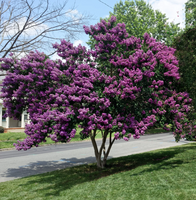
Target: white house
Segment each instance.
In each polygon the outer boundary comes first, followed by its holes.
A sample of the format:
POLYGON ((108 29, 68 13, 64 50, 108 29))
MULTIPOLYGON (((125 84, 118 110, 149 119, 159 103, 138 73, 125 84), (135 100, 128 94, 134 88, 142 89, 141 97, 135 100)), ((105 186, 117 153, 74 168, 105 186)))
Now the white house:
MULTIPOLYGON (((10 128, 25 128, 25 124, 28 123, 28 124, 30 123, 29 116, 26 111, 23 112, 21 116, 20 120, 14 120, 14 119, 9 117, 5 118, 3 118, 4 113, 5 115, 6 107, 5 109, 3 105, 3 101, 4 100, 0 99, 0 126, 2 126, 7 129, 10 128)), ((2 81, 1 79, 0 82, 0 91, 2 87, 2 85, 1 87, 2 81)))

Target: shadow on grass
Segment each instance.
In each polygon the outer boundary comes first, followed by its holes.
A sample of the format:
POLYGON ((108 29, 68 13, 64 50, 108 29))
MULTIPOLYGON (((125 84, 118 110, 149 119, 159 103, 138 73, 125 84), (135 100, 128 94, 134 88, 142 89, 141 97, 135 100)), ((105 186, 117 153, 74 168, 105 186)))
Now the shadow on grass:
MULTIPOLYGON (((134 173, 131 175, 136 177, 146 172, 149 173, 153 171, 158 171, 161 169, 167 170, 177 168, 181 166, 181 164, 192 162, 196 157, 195 153, 192 157, 187 158, 187 151, 191 150, 196 151, 196 143, 181 146, 158 150, 151 152, 137 154, 118 158, 112 158, 108 160, 106 168, 102 169, 98 169, 95 163, 77 166, 73 166, 79 164, 84 164, 88 162, 95 162, 95 157, 89 157, 84 159, 80 159, 72 158, 68 160, 61 158, 62 164, 58 164, 59 168, 64 167, 65 169, 54 171, 52 173, 52 167, 57 169, 55 161, 43 162, 35 163, 31 163, 27 166, 21 167, 24 174, 28 175, 29 171, 36 170, 42 173, 42 169, 51 168, 51 172, 30 177, 24 178, 24 184, 20 184, 18 185, 24 187, 27 185, 32 186, 39 183, 42 187, 38 188, 39 192, 44 193, 46 197, 52 195, 56 196, 60 196, 60 193, 69 189, 76 185, 81 184, 86 182, 90 182, 98 179, 104 177, 118 173, 128 171, 135 169, 144 165, 151 166, 147 168, 141 168, 140 173, 134 173)), ((10 177, 17 172, 18 169, 9 169, 7 172, 6 177, 10 177)))

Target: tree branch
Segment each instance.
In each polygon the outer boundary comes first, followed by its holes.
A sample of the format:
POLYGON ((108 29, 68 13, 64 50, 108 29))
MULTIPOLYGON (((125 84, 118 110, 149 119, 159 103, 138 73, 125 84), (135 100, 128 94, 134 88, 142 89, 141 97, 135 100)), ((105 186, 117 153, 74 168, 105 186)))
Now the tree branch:
POLYGON ((104 134, 102 138, 102 144, 99 151, 99 159, 101 159, 102 151, 104 148, 104 158, 105 156, 105 143, 107 138, 108 130, 106 130, 105 129, 104 134))
POLYGON ((3 56, 3 58, 9 53, 7 52, 11 52, 10 51, 13 47, 19 37, 25 29, 25 27, 26 27, 31 15, 31 8, 27 1, 26 2, 29 8, 29 14, 25 23, 21 31, 20 30, 17 36, 10 47, 3 56))
POLYGON ((112 146, 115 140, 115 136, 111 142, 111 138, 112 132, 110 130, 110 139, 109 146, 107 150, 107 152, 105 156, 105 158, 106 160, 108 156, 112 146))
POLYGON ((98 151, 97 144, 95 140, 94 133, 93 135, 91 130, 89 134, 90 135, 91 141, 93 145, 96 158, 97 160, 98 158, 98 153, 99 155, 98 151))
MULTIPOLYGON (((62 39, 61 37, 56 37, 56 35, 52 35, 52 33, 58 32, 62 31, 65 35, 66 38, 77 38, 76 32, 77 33, 83 32, 83 24, 88 24, 84 21, 92 17, 86 15, 78 16, 74 18, 68 16, 65 21, 66 16, 65 15, 73 12, 74 8, 73 6, 71 10, 65 11, 66 1, 61 5, 56 6, 49 6, 49 0, 41 1, 38 5, 35 0, 18 0, 16 5, 14 1, 10 4, 9 9, 0 8, 0 20, 2 21, 3 17, 3 13, 7 19, 3 21, 0 25, 1 40, 0 44, 0 48, 1 57, 6 57, 10 51, 17 52, 23 51, 27 53, 36 46, 40 49, 48 49, 48 45, 52 46, 50 41, 62 39), (32 35, 32 29, 34 33, 35 31, 35 35, 32 35), (23 24, 21 30, 21 23, 23 24), (23 22, 24 18, 26 20, 23 22), (42 38, 42 41, 39 39, 42 38)), ((1 2, 5 3, 5 0, 1 2)))

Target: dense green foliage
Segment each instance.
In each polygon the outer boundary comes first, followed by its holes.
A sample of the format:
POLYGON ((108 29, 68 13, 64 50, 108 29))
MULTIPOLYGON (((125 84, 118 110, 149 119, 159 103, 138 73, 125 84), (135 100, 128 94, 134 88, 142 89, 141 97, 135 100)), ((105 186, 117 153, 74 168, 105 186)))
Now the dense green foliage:
POLYGON ((191 28, 189 28, 182 34, 175 38, 172 47, 176 49, 175 55, 179 61, 178 66, 179 64, 179 70, 181 77, 179 80, 179 84, 176 84, 176 89, 178 92, 187 91, 192 99, 193 101, 194 106, 196 109, 196 55, 196 34, 195 29, 196 31, 196 26, 191 28))

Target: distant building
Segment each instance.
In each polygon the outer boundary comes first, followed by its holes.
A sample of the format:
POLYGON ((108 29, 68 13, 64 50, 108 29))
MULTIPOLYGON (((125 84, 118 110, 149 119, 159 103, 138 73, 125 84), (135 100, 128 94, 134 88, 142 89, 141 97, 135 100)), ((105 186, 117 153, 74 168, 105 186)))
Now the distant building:
MULTIPOLYGON (((14 120, 14 119, 9 117, 5 118, 3 118, 4 113, 5 115, 6 107, 5 109, 3 105, 3 101, 4 100, 0 99, 0 126, 3 126, 5 128, 25 128, 25 124, 27 123, 28 124, 30 123, 29 116, 26 111, 23 112, 20 118, 20 120, 14 120)), ((0 82, 0 91, 2 87, 2 85, 1 87, 2 81, 1 79, 0 82)))

